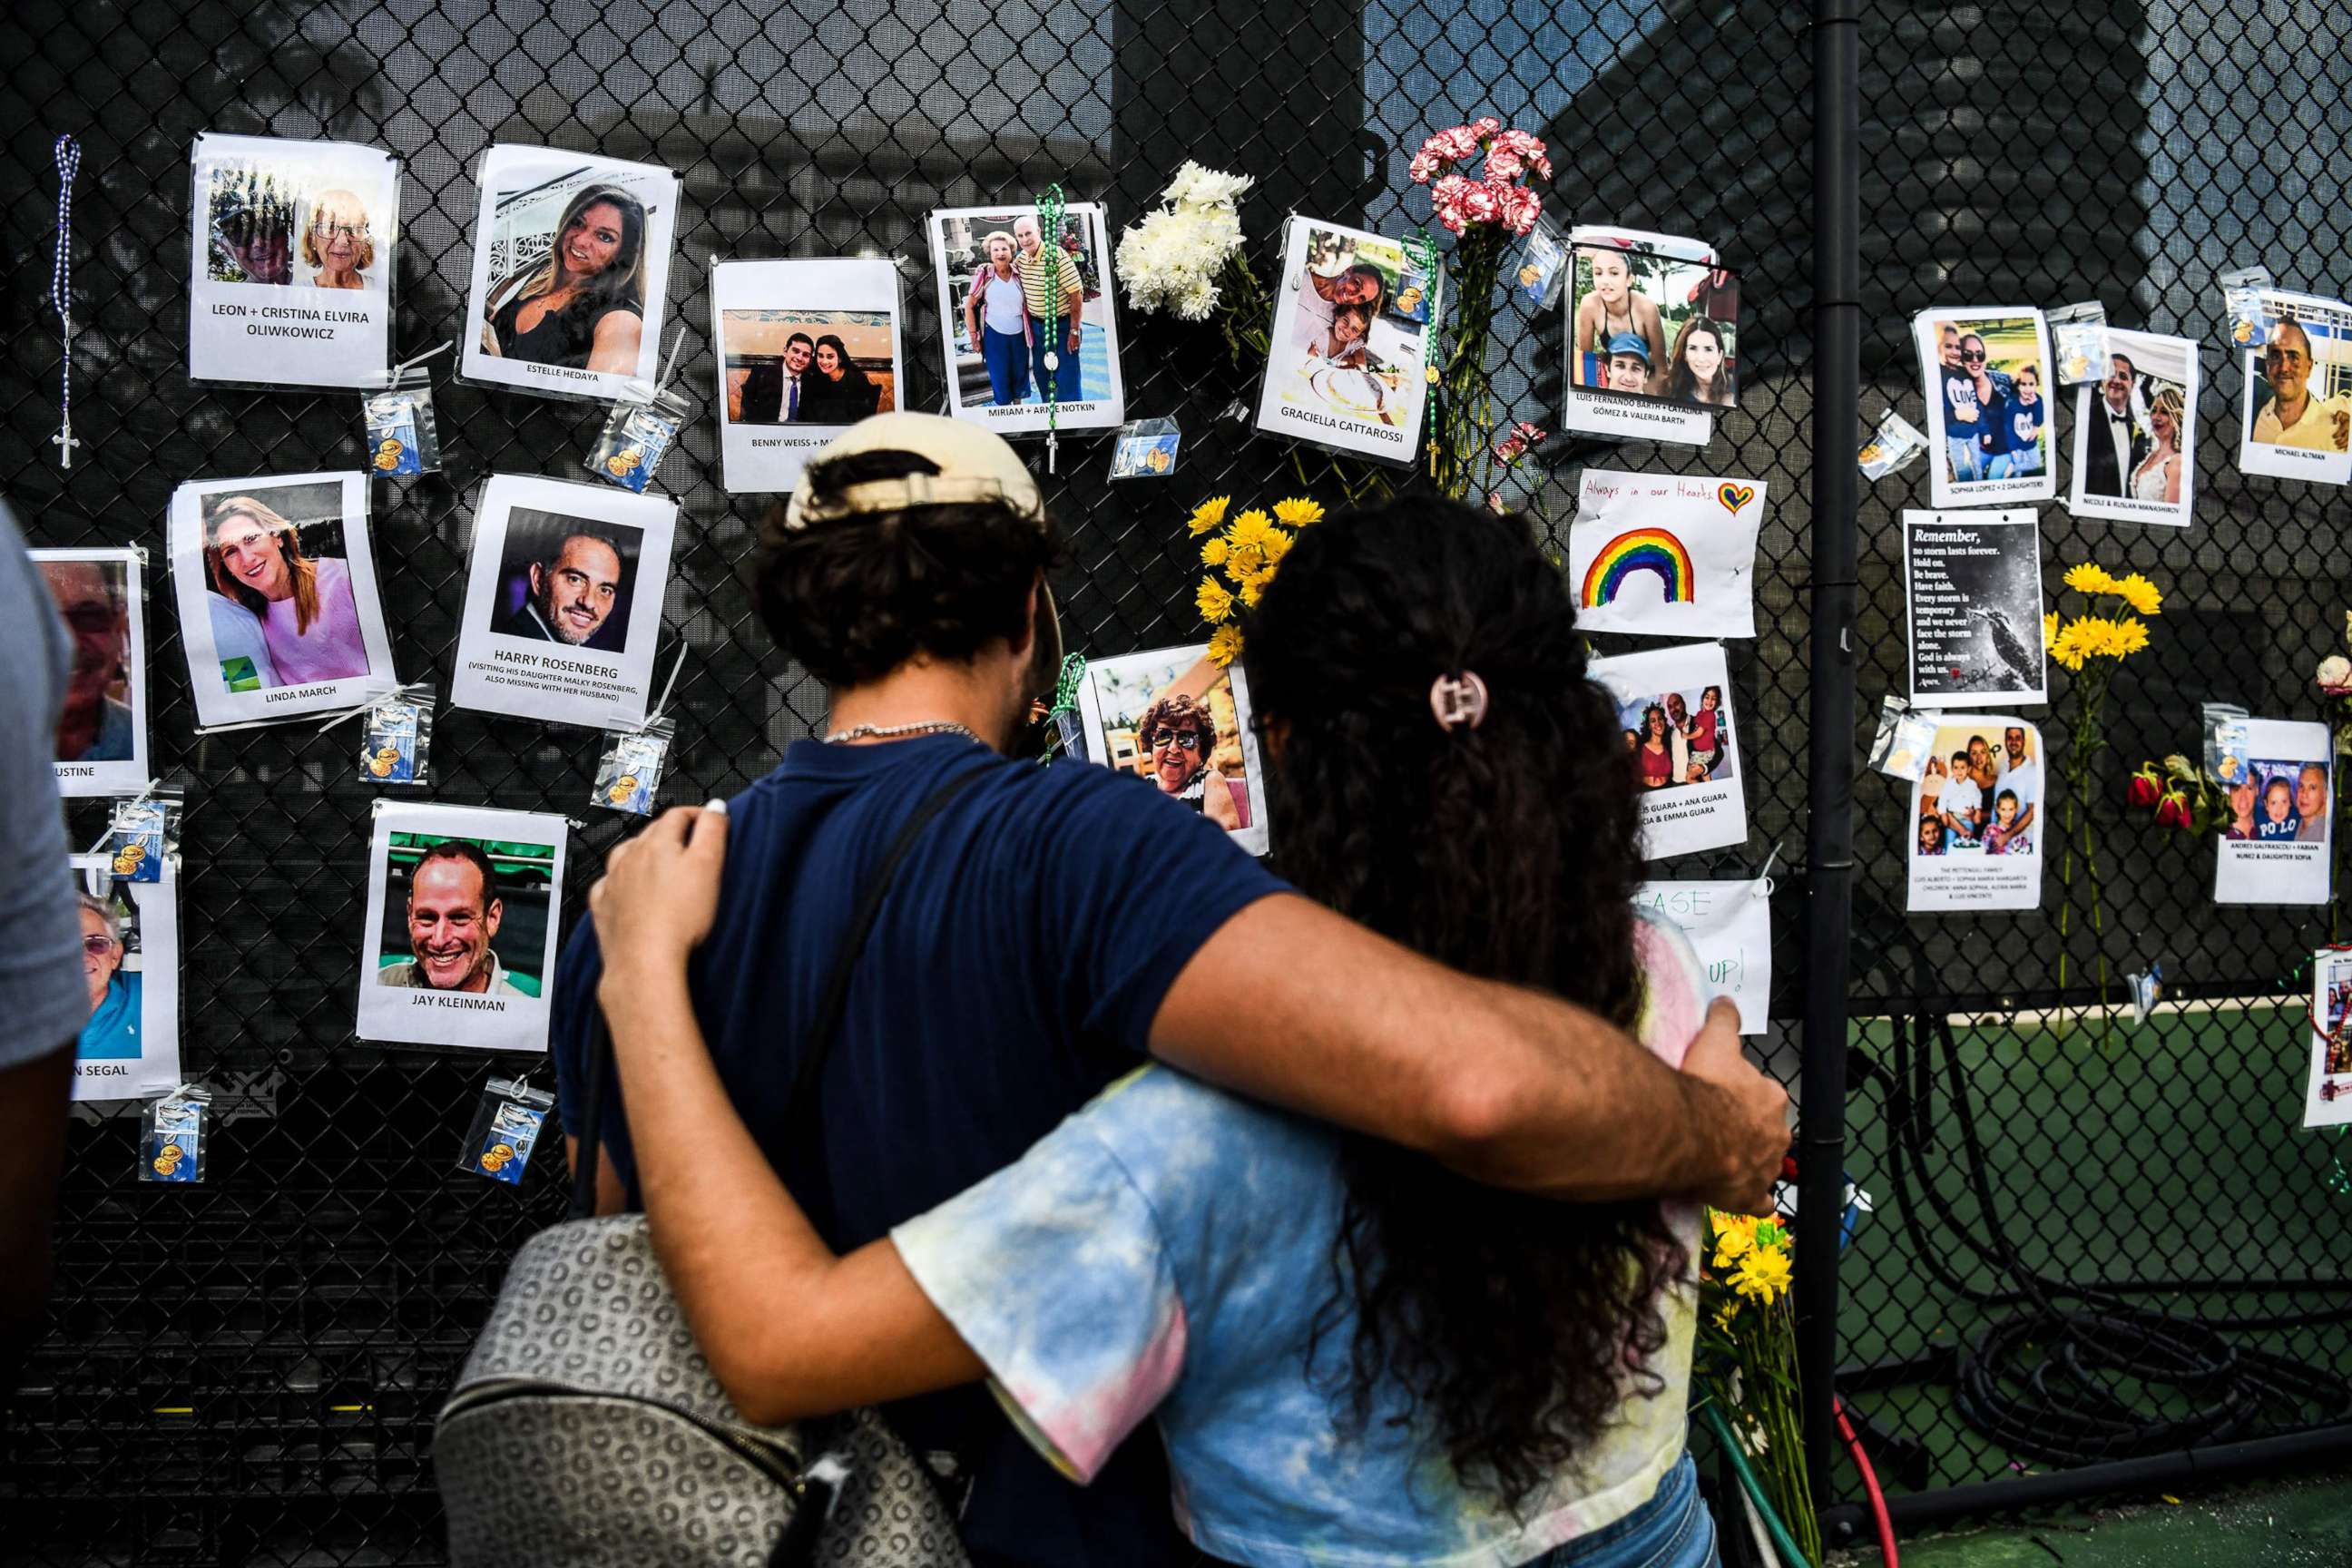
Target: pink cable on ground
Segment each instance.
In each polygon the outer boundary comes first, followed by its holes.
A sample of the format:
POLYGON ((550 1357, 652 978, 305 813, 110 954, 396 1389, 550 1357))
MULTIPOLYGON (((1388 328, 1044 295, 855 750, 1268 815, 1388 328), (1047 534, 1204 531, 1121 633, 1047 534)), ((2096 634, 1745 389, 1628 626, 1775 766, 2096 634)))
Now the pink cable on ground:
POLYGON ((1842 1403, 1833 1396, 1833 1408, 1838 1426, 1848 1446, 1865 1487, 1872 1509, 1881 1551, 1886 1568, 1899 1568, 1899 1557, 1885 1501, 1872 1466, 1842 1403))

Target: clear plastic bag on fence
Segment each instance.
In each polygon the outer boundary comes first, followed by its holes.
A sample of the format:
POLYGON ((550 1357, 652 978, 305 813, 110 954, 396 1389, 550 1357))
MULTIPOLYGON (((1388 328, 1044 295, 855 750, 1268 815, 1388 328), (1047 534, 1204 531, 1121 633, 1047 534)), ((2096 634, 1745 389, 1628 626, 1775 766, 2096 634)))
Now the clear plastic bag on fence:
POLYGON ((583 466, 600 478, 642 494, 647 488, 666 454, 675 443, 690 412, 690 402, 677 389, 649 387, 639 382, 644 395, 614 405, 583 466))
POLYGON ((2270 319, 2263 296, 2273 287, 2272 276, 2266 267, 2254 266, 2221 272, 2217 280, 2224 294, 2224 317, 2232 343, 2240 347, 2261 347, 2266 345, 2270 319))
POLYGON ((2144 1024, 2163 995, 2163 976, 2161 963, 2150 963, 2145 972, 2129 973, 2125 978, 2132 1002, 2134 1027, 2144 1024))
POLYGON ((1907 466, 1926 450, 1927 437, 1890 407, 1885 410, 1873 437, 1858 452, 1858 462, 1864 476, 1874 481, 1907 466))
POLYGON ((1556 308, 1565 286, 1571 251, 1565 237, 1548 217, 1538 215, 1536 224, 1522 241, 1514 269, 1514 291, 1533 309, 1556 308))
POLYGON ((1915 710, 1901 699, 1889 696, 1882 700, 1882 711, 1868 759, 1870 767, 1906 783, 1917 783, 1933 751, 1935 733, 1943 715, 1937 712, 1915 710))
POLYGON ((2046 319, 2052 336, 2057 379, 2063 384, 2078 384, 2105 379, 2109 363, 2106 314, 2103 304, 2095 301, 2065 305, 2049 311, 2046 319))
POLYGON ((148 1103, 142 1113, 141 1181, 192 1184, 203 1182, 205 1173, 210 1091, 201 1087, 184 1084, 168 1095, 148 1103))
POLYGON ((457 1167, 503 1184, 519 1186, 554 1099, 551 1092, 517 1079, 489 1079, 467 1131, 457 1167))
POLYGON ((1165 478, 1176 468, 1181 433, 1176 420, 1168 416, 1133 421, 1118 428, 1114 440, 1108 479, 1114 480, 1140 477, 1165 478))
POLYGON ((617 734, 601 758, 591 797, 591 804, 617 811, 643 816, 651 815, 675 732, 675 720, 656 716, 638 731, 617 734))
POLYGON ((2233 784, 2247 762, 2245 724, 2249 715, 2245 708, 2228 703, 2206 703, 2200 709, 2203 761, 2208 775, 2220 784, 2233 784))
POLYGON ((179 826, 184 798, 184 789, 171 786, 152 786, 139 797, 116 803, 111 814, 107 847, 113 875, 125 880, 146 883, 159 882, 166 858, 178 854, 179 826))
POLYGON ((379 477, 413 476, 440 470, 439 451, 429 372, 424 362, 454 345, 446 343, 389 372, 386 388, 362 396, 367 468, 379 477))
POLYGON ((429 752, 435 716, 435 690, 431 683, 415 683, 398 688, 364 710, 362 744, 359 751, 359 773, 364 782, 420 786, 427 781, 429 752))

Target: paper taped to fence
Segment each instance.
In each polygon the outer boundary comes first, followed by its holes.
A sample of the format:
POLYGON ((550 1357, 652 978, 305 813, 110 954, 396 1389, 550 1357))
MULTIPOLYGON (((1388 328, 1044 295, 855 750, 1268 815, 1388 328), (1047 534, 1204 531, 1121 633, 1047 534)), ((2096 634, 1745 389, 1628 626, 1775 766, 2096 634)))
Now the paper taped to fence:
POLYGON ((1743 843, 1748 833, 1740 765, 1736 755, 1734 713, 1724 648, 1711 642, 1592 660, 1590 676, 1612 693, 1640 789, 1644 858, 1654 859, 1743 843))
POLYGON ((2035 726, 2020 718, 1997 714, 1948 714, 1938 726, 1927 768, 1912 787, 1907 909, 1913 912, 1983 912, 2035 909, 2041 903, 2043 843, 2050 829, 2052 810, 2041 735, 2035 726))
POLYGON ((1631 473, 1589 467, 1582 474, 1578 514, 1570 531, 1570 579, 1579 593, 1578 626, 1583 630, 1671 637, 1752 637, 1754 563, 1758 530, 1768 504, 1764 480, 1631 473))
POLYGON ((1750 1036, 1766 1032, 1772 969, 1769 879, 1728 880, 1678 880, 1644 882, 1637 891, 1637 907, 1676 925, 1691 942, 1704 967, 1708 995, 1730 998, 1738 1008, 1740 1033, 1750 1036))
POLYGON ((2230 811, 2217 845, 2215 899, 2221 904, 2307 905, 2326 903, 2330 889, 2329 848, 2333 811, 2333 744, 2327 725, 2315 721, 2283 721, 2250 718, 2239 724, 2243 753, 2223 759, 2231 773, 2224 782, 2230 811))

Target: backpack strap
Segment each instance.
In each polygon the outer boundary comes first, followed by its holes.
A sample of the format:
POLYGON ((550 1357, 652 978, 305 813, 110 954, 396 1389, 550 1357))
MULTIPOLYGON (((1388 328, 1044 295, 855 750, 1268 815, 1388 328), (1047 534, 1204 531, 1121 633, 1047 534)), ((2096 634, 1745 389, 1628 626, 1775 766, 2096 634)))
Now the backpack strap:
MULTIPOLYGON (((992 769, 986 764, 963 771, 935 788, 906 820, 874 871, 848 922, 822 994, 817 1016, 806 1036, 786 1106, 787 1122, 796 1122, 806 1110, 837 1032, 855 970, 897 872, 925 829, 949 805, 992 769)), ((570 1217, 583 1218, 593 1215, 613 1054, 610 1028, 599 1005, 593 1011, 582 1131, 575 1161, 570 1217)))

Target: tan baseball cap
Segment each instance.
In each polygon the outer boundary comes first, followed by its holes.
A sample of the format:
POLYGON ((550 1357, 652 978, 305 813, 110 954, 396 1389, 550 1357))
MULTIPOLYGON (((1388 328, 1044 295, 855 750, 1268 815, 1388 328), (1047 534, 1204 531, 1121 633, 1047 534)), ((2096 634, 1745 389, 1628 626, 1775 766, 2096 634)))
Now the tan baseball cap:
MULTIPOLYGON (((1011 445, 992 431, 967 422, 925 413, 894 412, 869 416, 844 431, 811 458, 811 465, 862 451, 903 450, 926 458, 938 467, 938 474, 863 481, 815 500, 805 484, 793 491, 782 526, 795 532, 811 525, 929 505, 1001 501, 1045 530, 1047 519, 1039 485, 1011 445)), ((1050 584, 1041 584, 1036 647, 1041 691, 1053 689, 1063 658, 1063 637, 1050 584)))

